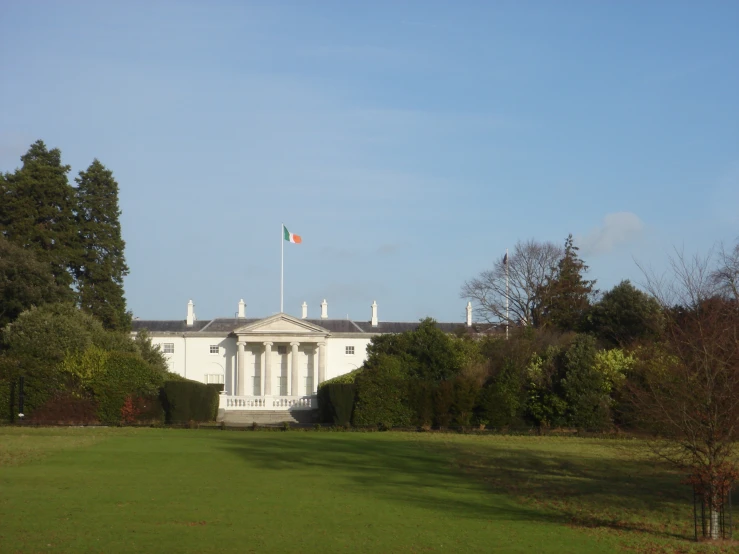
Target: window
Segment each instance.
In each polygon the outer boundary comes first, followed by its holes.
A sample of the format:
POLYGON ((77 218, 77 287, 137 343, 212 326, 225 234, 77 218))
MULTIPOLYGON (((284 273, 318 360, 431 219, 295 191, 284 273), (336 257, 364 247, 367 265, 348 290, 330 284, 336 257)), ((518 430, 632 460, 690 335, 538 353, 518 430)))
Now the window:
POLYGON ((224 384, 224 375, 222 374, 206 374, 205 376, 206 384, 224 384))
POLYGON ((218 345, 210 345, 209 350, 210 354, 219 354, 220 350, 218 345))
POLYGON ((345 354, 348 355, 354 355, 355 353, 355 351, 354 346, 346 346, 345 349, 345 354))
POLYGON ((280 346, 278 346, 277 349, 278 354, 286 354, 287 352, 287 347, 284 345, 280 346))
POLYGON ((163 353, 167 354, 171 354, 174 353, 174 344, 172 343, 163 343, 162 345, 162 349, 163 353))

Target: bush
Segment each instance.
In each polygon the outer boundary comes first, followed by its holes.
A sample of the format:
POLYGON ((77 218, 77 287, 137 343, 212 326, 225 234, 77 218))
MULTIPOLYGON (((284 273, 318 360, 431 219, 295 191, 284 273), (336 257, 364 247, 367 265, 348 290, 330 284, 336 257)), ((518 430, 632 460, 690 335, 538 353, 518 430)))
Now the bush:
POLYGON ((425 380, 413 380, 408 383, 409 391, 409 403, 416 419, 415 423, 422 428, 427 428, 431 426, 433 422, 434 408, 434 395, 435 387, 433 383, 425 380))
POLYGON ((160 425, 164 423, 165 415, 159 398, 155 396, 141 397, 128 396, 124 402, 121 412, 121 421, 126 424, 137 424, 160 425))
POLYGON ((332 383, 327 385, 320 387, 318 393, 318 398, 321 420, 327 423, 343 426, 349 424, 351 420, 354 408, 356 388, 355 384, 342 384, 332 383))
POLYGON ((137 354, 120 352, 110 352, 105 363, 105 370, 97 373, 91 378, 89 385, 98 404, 98 417, 102 423, 111 424, 119 424, 122 420, 122 409, 127 398, 140 396, 147 397, 155 396, 162 384, 160 373, 153 368, 137 354))
POLYGON ((471 425, 472 415, 479 396, 480 388, 475 380, 467 377, 459 376, 454 379, 453 385, 454 401, 453 399, 454 419, 455 423, 460 426, 467 427, 471 425))
POLYGON ((521 371, 512 359, 506 359, 499 371, 495 374, 481 393, 477 416, 482 420, 487 421, 490 426, 498 428, 520 424, 525 402, 525 396, 521 371))
POLYGON ((190 421, 201 422, 215 421, 217 414, 219 402, 219 394, 217 388, 194 381, 187 380, 165 381, 160 398, 166 414, 166 423, 186 423, 190 421))
POLYGON ((452 418, 452 408, 454 401, 454 393, 453 384, 449 381, 442 381, 436 385, 434 393, 434 412, 436 423, 441 429, 447 427, 451 424, 452 418))
POLYGON ((93 398, 63 391, 55 394, 42 405, 36 408, 28 420, 35 423, 73 425, 84 425, 98 423, 97 410, 97 405, 93 398))
POLYGON ((388 428, 396 426, 409 426, 413 420, 413 414, 408 405, 408 382, 400 359, 393 356, 380 355, 375 367, 369 368, 360 373, 356 380, 356 402, 352 421, 355 426, 374 426, 381 425, 388 428))

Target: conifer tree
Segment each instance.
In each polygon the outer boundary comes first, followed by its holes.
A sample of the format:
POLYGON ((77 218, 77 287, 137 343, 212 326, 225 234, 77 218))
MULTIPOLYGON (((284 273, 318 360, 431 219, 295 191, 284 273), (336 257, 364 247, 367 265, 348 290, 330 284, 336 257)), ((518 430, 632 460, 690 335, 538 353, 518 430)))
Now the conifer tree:
POLYGON ((590 305, 590 298, 596 291, 592 290, 596 281, 584 279, 584 275, 589 268, 578 256, 578 247, 574 245, 571 233, 566 239, 564 254, 557 266, 554 276, 541 287, 538 295, 539 299, 535 322, 536 326, 551 327, 565 331, 578 330, 590 305))
POLYGON ((79 242, 73 214, 74 189, 70 185, 67 178, 70 166, 62 164, 60 149, 48 150, 43 141, 39 140, 33 144, 21 158, 23 165, 13 173, 6 174, 0 181, 0 234, 18 246, 32 251, 39 262, 49 264, 56 283, 63 288, 70 301, 75 295, 70 287, 73 281, 70 268, 74 260, 79 254, 79 242))
POLYGON ((86 171, 82 171, 75 180, 78 184, 77 196, 76 219, 83 251, 74 269, 81 308, 99 319, 107 329, 128 330, 130 326, 131 315, 126 310, 123 285, 123 277, 128 274, 128 268, 125 262, 124 253, 125 243, 122 238, 119 217, 121 213, 118 202, 118 185, 111 172, 102 163, 95 159, 86 171))

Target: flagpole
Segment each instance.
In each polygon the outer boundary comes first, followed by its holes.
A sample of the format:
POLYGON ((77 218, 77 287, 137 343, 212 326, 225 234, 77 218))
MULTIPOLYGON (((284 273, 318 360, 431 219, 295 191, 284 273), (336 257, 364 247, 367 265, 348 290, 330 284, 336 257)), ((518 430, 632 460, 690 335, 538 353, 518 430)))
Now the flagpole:
POLYGON ((280 239, 281 243, 281 274, 280 297, 280 313, 282 313, 284 308, 283 303, 284 281, 284 222, 281 225, 281 235, 280 239))
POLYGON ((506 263, 505 262, 506 284, 506 340, 508 340, 509 328, 509 274, 508 270, 509 262, 508 253, 508 249, 506 249, 506 253, 505 257, 506 263))

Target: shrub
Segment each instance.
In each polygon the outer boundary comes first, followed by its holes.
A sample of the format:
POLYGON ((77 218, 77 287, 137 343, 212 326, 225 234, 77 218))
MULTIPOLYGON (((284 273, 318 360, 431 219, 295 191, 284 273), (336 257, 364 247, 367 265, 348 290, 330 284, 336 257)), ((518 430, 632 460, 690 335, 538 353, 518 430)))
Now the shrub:
POLYGON ((409 404, 415 416, 415 423, 419 426, 423 428, 431 426, 433 422, 434 406, 434 393, 435 387, 433 383, 425 380, 413 380, 408 383, 409 391, 409 404))
POLYGON ((96 402, 89 395, 83 396, 68 392, 63 391, 55 394, 48 399, 45 403, 34 410, 29 420, 35 423, 75 425, 84 425, 98 423, 96 402))
POLYGON ((565 375, 561 383, 565 399, 568 405, 568 423, 574 427, 590 430, 603 430, 611 425, 609 388, 605 376, 596 366, 596 353, 595 338, 585 335, 579 335, 564 355, 564 363, 565 375))
POLYGON ((395 426, 407 426, 411 424, 413 419, 412 411, 408 406, 408 387, 405 373, 400 359, 393 356, 380 355, 375 367, 369 368, 360 373, 356 380, 356 401, 353 417, 353 425, 358 426, 375 426, 381 424, 388 428, 395 426))
POLYGON ((436 385, 434 393, 434 412, 436 423, 440 428, 448 427, 452 420, 452 408, 454 400, 454 393, 453 384, 449 381, 442 381, 436 385))
POLYGON ((348 425, 351 420, 354 407, 356 387, 354 384, 347 384, 331 383, 320 388, 318 394, 318 398, 321 420, 327 423, 331 423, 335 425, 348 425))
POLYGON ((454 416, 454 420, 456 424, 464 427, 470 427, 474 408, 477 402, 480 388, 475 380, 468 377, 458 376, 453 383, 453 390, 454 398, 453 402, 454 416))
POLYGON ((110 352, 105 363, 105 370, 97 373, 90 379, 90 387, 98 404, 98 415, 100 422, 108 424, 117 424, 121 422, 122 409, 128 396, 153 396, 157 394, 162 382, 161 374, 141 358, 138 354, 121 352, 110 352))
POLYGON ((481 393, 478 411, 479 419, 487 421, 490 426, 499 428, 506 427, 520 423, 525 401, 525 396, 521 371, 512 359, 506 359, 500 369, 491 379, 481 393))
POLYGON ((166 415, 166 423, 185 423, 189 421, 204 422, 212 421, 216 419, 219 402, 218 390, 214 387, 198 382, 187 380, 165 382, 160 396, 166 415))

